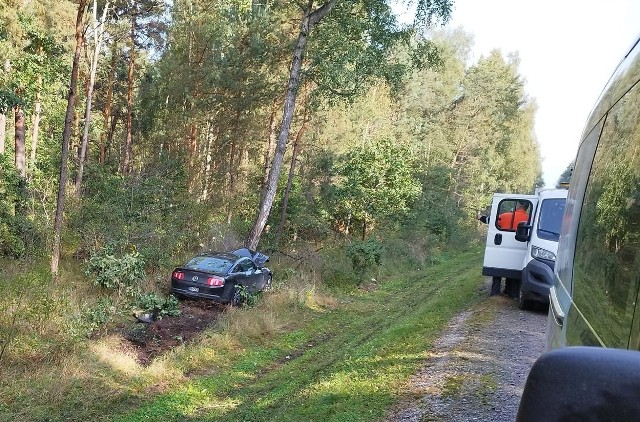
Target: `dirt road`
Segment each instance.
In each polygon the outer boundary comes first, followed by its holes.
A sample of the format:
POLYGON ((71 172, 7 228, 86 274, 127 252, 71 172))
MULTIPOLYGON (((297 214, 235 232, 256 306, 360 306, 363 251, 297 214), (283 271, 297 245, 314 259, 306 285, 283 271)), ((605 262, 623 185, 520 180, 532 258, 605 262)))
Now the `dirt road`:
MULTIPOLYGON (((449 326, 435 343, 427 363, 412 379, 407 387, 407 398, 386 417, 387 422, 434 421, 515 421, 519 402, 527 375, 534 361, 544 351, 544 335, 546 320, 546 308, 535 311, 523 311, 517 308, 517 301, 501 296, 489 297, 477 306, 460 314, 450 322, 449 326)), ((482 288, 488 293, 489 279, 482 288)))

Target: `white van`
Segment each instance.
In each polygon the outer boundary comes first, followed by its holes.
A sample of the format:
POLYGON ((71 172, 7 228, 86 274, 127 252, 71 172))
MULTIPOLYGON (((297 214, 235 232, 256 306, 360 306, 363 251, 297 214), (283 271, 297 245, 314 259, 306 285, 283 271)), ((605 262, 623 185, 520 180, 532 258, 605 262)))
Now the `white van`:
POLYGON ((527 248, 524 258, 522 277, 519 293, 519 305, 521 309, 530 309, 535 302, 548 303, 549 299, 549 291, 554 279, 553 275, 562 221, 567 195, 567 189, 541 190, 538 195, 538 202, 531 225, 520 225, 517 229, 515 237, 518 241, 525 243, 527 248))
POLYGON ((482 275, 518 280, 518 299, 521 310, 531 308, 535 302, 548 303, 549 289, 553 282, 553 274, 560 229, 567 193, 565 189, 538 190, 535 195, 501 194, 494 194, 490 213, 482 275), (517 213, 518 203, 527 213, 526 220, 518 221, 517 213))

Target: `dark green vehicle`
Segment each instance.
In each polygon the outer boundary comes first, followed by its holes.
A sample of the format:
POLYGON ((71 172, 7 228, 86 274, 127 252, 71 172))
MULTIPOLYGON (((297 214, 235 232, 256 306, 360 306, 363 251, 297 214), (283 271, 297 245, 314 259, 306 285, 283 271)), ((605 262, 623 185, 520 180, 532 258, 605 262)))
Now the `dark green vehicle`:
MULTIPOLYGON (((540 421, 640 421, 640 415, 640 257, 640 44, 638 39, 618 66, 602 93, 588 120, 582 136, 567 198, 554 273, 554 285, 550 288, 547 328, 547 346, 550 351, 540 357, 530 371, 521 401, 517 420, 521 422, 540 421)), ((595 51, 593 60, 599 60, 595 51)))

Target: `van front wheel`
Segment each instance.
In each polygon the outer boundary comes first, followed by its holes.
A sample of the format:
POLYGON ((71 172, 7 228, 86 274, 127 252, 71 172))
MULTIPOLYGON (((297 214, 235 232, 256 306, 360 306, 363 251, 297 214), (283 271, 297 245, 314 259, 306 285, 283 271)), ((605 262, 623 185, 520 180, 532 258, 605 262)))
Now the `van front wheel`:
POLYGON ((524 299, 524 295, 523 294, 521 286, 519 290, 518 301, 518 305, 520 309, 525 310, 530 310, 534 307, 534 303, 533 301, 524 299))

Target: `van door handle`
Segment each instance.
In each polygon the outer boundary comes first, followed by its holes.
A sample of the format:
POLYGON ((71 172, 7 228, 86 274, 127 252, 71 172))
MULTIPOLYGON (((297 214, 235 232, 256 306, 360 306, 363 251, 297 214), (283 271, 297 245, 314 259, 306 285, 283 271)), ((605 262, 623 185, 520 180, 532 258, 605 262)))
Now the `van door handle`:
POLYGON ((497 245, 501 245, 502 241, 502 235, 501 233, 497 233, 494 238, 494 244, 497 245))

